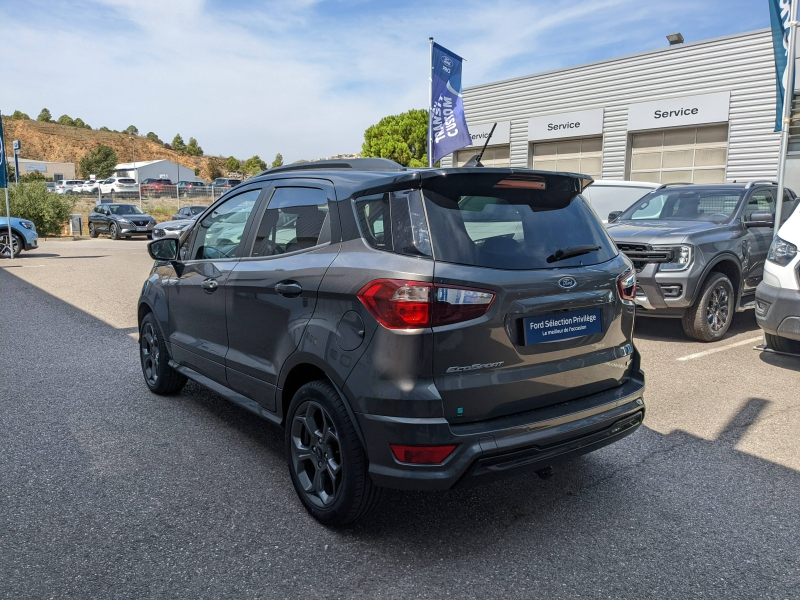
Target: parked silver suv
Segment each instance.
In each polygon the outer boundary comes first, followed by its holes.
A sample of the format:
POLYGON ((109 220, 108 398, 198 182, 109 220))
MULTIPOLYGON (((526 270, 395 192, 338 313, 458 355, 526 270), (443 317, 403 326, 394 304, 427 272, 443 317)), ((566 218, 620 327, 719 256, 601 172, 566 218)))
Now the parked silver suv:
POLYGON ((155 394, 177 393, 188 377, 285 429, 288 467, 299 498, 315 518, 327 524, 345 524, 367 513, 379 499, 381 487, 440 490, 530 468, 546 477, 552 464, 613 443, 637 429, 644 416, 644 378, 633 339, 635 273, 580 193, 591 179, 575 174, 480 168, 409 170, 384 159, 321 162, 271 170, 236 187, 213 204, 181 239, 161 239, 148 245, 155 264, 139 298, 140 354, 145 383, 155 394))

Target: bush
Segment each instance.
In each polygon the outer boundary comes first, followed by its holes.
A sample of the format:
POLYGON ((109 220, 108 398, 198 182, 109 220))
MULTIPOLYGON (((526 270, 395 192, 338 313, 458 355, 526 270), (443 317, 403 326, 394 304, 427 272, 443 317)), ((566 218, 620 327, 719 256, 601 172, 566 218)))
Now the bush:
POLYGON ((46 181, 46 177, 39 171, 35 171, 20 175, 19 180, 25 182, 46 181))
POLYGON ((68 126, 75 126, 75 124, 74 120, 70 117, 68 115, 64 114, 57 120, 57 123, 68 126))
POLYGON ((157 134, 151 131, 146 134, 146 138, 151 141, 163 145, 163 141, 158 138, 157 134))
POLYGON ((212 180, 222 176, 222 172, 219 167, 216 161, 211 158, 207 158, 206 163, 206 168, 207 176, 212 180))
MULTIPOLYGON (((67 222, 76 202, 67 196, 60 195, 48 191, 45 182, 37 181, 38 182, 22 183, 12 186, 9 190, 11 214, 15 217, 31 220, 35 225, 38 233, 43 236, 60 234, 63 226, 67 222)), ((5 203, 0 201, 0 216, 5 216, 5 203)))
POLYGON ((255 175, 262 171, 266 170, 267 166, 265 162, 256 154, 245 162, 244 168, 245 172, 255 175))
POLYGON ((13 114, 11 115, 11 119, 16 120, 30 120, 30 119, 29 115, 18 110, 15 110, 13 114))
POLYGON ((229 171, 238 171, 240 168, 240 161, 233 156, 229 156, 225 163, 225 168, 229 171))

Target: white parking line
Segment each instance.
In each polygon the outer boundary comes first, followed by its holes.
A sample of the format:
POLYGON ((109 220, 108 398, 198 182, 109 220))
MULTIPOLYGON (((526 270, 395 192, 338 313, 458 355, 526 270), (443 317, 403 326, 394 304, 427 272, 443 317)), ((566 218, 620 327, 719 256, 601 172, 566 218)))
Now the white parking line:
POLYGON ((750 344, 757 342, 763 341, 763 336, 757 337, 718 347, 705 351, 696 353, 678 358, 675 360, 682 361, 691 360, 733 348, 750 344))

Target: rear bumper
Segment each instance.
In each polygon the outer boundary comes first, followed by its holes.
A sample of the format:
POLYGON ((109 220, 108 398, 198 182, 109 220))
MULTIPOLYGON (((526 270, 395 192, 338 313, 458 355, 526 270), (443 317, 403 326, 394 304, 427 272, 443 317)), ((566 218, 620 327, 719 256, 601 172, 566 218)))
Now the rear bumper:
POLYGON ((800 291, 790 289, 773 287, 762 282, 758 286, 756 292, 756 319, 759 326, 767 333, 795 340, 800 340, 800 291))
POLYGON ((443 490, 459 485, 467 485, 499 476, 539 469, 592 451, 621 439, 637 429, 644 417, 644 375, 639 371, 628 382, 612 390, 523 414, 480 422, 453 426, 443 418, 409 418, 362 414, 356 415, 364 437, 370 464, 370 475, 377 485, 398 489, 443 490), (455 451, 441 465, 415 465, 397 462, 391 451, 390 444, 433 445, 457 444, 455 451))

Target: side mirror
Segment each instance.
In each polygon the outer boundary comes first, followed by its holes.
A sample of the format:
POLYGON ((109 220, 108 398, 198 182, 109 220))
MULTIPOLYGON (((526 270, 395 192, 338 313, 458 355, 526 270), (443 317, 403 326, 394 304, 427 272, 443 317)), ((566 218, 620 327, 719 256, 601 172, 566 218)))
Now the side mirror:
POLYGON ((610 213, 609 213, 607 221, 610 223, 617 221, 617 220, 622 213, 624 211, 614 211, 610 213))
POLYGON ((178 240, 174 238, 166 238, 159 240, 153 241, 148 244, 148 252, 153 259, 157 261, 173 261, 177 260, 178 250, 178 240))
POLYGON ((748 227, 774 227, 775 214, 770 211, 754 211, 750 216, 749 220, 744 221, 744 225, 748 227))

